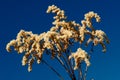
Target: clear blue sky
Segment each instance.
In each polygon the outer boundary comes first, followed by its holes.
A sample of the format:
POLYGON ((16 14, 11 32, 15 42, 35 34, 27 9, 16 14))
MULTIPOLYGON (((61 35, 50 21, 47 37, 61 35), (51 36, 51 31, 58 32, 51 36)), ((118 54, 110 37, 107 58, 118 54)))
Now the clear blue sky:
MULTIPOLYGON (((33 71, 29 73, 27 70, 27 66, 23 67, 22 68, 21 61, 23 55, 18 55, 14 50, 12 53, 8 53, 5 48, 7 43, 11 40, 16 38, 17 33, 22 29, 26 30, 27 31, 33 31, 33 33, 39 34, 45 31, 48 31, 52 25, 51 23, 53 19, 51 14, 46 14, 47 7, 50 5, 54 4, 61 8, 61 9, 65 10, 66 14, 67 15, 69 20, 76 20, 76 22, 80 22, 84 17, 84 14, 90 11, 93 11, 97 13, 101 16, 101 21, 103 21, 99 24, 95 24, 95 28, 97 29, 101 29, 106 32, 110 40, 110 45, 107 45, 107 51, 104 55, 101 51, 101 47, 97 46, 91 60, 92 64, 90 68, 89 69, 88 76, 88 80, 93 77, 96 80, 120 80, 120 25, 119 27, 120 19, 120 5, 118 0, 0 0, 0 80, 51 80, 59 80, 59 79, 49 68, 42 64, 39 65, 35 64, 33 66, 33 71)), ((55 62, 51 62, 64 76, 66 80, 70 80, 69 79, 63 69, 58 66, 55 62)))

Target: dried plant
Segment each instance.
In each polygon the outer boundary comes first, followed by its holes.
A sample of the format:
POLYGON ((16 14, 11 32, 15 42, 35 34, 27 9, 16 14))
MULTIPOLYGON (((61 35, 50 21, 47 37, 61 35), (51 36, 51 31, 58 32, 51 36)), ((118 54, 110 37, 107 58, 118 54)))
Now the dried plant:
POLYGON ((81 21, 82 26, 74 21, 69 21, 67 20, 67 16, 65 16, 65 12, 56 6, 54 5, 51 6, 49 6, 46 12, 49 13, 51 12, 55 14, 53 23, 53 27, 51 27, 50 31, 39 34, 41 35, 35 34, 34 35, 31 31, 27 31, 21 30, 18 34, 15 40, 12 40, 7 44, 6 49, 9 53, 11 50, 11 46, 15 47, 14 48, 19 54, 24 53, 24 55, 22 60, 22 64, 24 67, 27 63, 28 65, 28 71, 30 72, 32 69, 32 65, 34 61, 37 61, 38 64, 42 62, 44 63, 51 69, 59 76, 61 80, 65 80, 64 79, 56 70, 45 61, 43 57, 44 54, 49 54, 52 59, 58 60, 58 61, 65 69, 69 76, 70 76, 71 80, 76 80, 77 78, 74 72, 76 70, 78 70, 79 74, 78 80, 86 80, 86 77, 87 69, 90 65, 90 57, 91 55, 86 52, 86 51, 79 47, 76 52, 72 52, 72 49, 70 48, 74 43, 79 42, 79 45, 83 44, 87 46, 88 46, 91 41, 94 44, 91 46, 95 46, 99 44, 102 46, 104 52, 106 51, 105 40, 108 44, 109 42, 109 41, 105 33, 101 30, 95 30, 92 24, 92 18, 96 18, 96 22, 100 22, 100 16, 92 11, 85 14, 84 18, 85 19, 81 21), (86 63, 86 67, 85 70, 83 70, 82 65, 84 63, 86 63), (89 38, 87 39, 86 37, 88 34, 89 38))

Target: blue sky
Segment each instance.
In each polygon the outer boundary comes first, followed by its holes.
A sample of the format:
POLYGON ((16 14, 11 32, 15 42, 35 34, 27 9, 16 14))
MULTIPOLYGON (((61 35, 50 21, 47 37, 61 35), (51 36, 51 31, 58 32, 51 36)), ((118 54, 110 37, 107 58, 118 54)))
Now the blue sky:
MULTIPOLYGON (((52 19, 53 14, 46 14, 47 7, 50 5, 54 4, 61 8, 61 9, 65 10, 66 15, 67 15, 69 20, 74 20, 79 23, 84 17, 84 14, 90 11, 93 11, 97 13, 101 16, 101 23, 95 23, 95 25, 94 25, 96 29, 101 29, 106 32, 110 40, 110 44, 108 45, 107 46, 107 51, 104 55, 101 51, 101 47, 95 47, 94 51, 95 50, 91 60, 92 65, 89 69, 88 75, 88 79, 93 78, 96 80, 120 80, 120 52, 120 36, 119 38, 120 34, 119 28, 120 29, 119 25, 120 21, 120 5, 118 0, 0 0, 0 51, 0 80, 51 80, 59 80, 59 78, 47 67, 43 64, 38 65, 36 64, 33 65, 33 71, 29 73, 27 70, 27 66, 23 67, 22 68, 21 61, 23 55, 18 55, 17 52, 13 51, 12 53, 8 53, 5 48, 7 43, 11 40, 16 38, 17 33, 22 29, 26 30, 27 31, 31 31, 36 34, 40 34, 41 33, 49 30, 52 25, 53 17, 52 19)), ((63 69, 59 67, 59 63, 58 66, 55 61, 51 62, 64 76, 65 80, 69 80, 68 76, 65 74, 63 69)))

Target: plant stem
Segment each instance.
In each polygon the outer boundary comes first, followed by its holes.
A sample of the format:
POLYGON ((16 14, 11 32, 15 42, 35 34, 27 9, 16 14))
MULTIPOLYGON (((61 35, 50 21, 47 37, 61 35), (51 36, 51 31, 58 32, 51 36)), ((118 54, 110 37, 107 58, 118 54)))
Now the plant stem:
POLYGON ((51 70, 55 72, 60 79, 60 80, 64 80, 64 79, 57 71, 44 60, 41 61, 44 62, 51 70))
POLYGON ((85 74, 84 72, 83 80, 86 80, 87 70, 88 72, 88 67, 86 65, 85 74))
POLYGON ((78 70, 79 74, 78 80, 83 80, 83 74, 81 64, 80 65, 78 70))
MULTIPOLYGON (((69 66, 72 76, 74 79, 75 80, 76 80, 76 79, 73 68, 72 69, 72 65, 70 61, 71 60, 68 60, 69 55, 68 55, 66 51, 65 54, 67 58, 66 59, 67 63, 69 66)), ((71 55, 71 50, 70 53, 71 55)))
POLYGON ((67 66, 67 67, 69 70, 71 79, 73 80, 77 80, 76 79, 74 72, 74 71, 69 60, 68 59, 69 55, 68 57, 67 52, 65 52, 65 56, 62 55, 62 57, 64 61, 67 66))
POLYGON ((76 80, 76 78, 74 74, 72 80, 76 80))
POLYGON ((55 57, 58 61, 64 68, 70 77, 72 78, 72 76, 69 69, 65 66, 63 61, 61 60, 59 56, 55 57))

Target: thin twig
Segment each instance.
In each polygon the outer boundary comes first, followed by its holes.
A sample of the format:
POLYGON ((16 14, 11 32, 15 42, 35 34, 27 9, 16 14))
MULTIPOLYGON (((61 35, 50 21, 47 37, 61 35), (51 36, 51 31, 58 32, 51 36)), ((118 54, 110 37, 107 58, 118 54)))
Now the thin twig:
POLYGON ((85 71, 83 78, 83 80, 86 80, 87 73, 88 69, 87 65, 85 71))
MULTIPOLYGON (((80 65, 78 71, 79 69, 79 76, 80 80, 83 80, 83 76, 81 64, 80 65)), ((78 80, 79 80, 79 79, 78 78, 78 80)))
MULTIPOLYGON (((69 55, 68 55, 66 51, 65 55, 66 53, 67 60, 66 60, 70 68, 71 74, 72 72, 72 77, 75 78, 74 69, 73 71, 72 65, 70 61, 71 60, 68 60, 69 55)), ((70 52, 71 54, 71 51, 70 52)))
POLYGON ((66 51, 65 54, 67 58, 67 60, 66 60, 69 66, 70 66, 70 71, 71 69, 72 74, 74 74, 74 71, 70 62, 70 60, 68 60, 69 55, 68 55, 66 51))
POLYGON ((70 64, 69 66, 68 58, 64 57, 66 56, 61 55, 61 56, 63 59, 66 65, 69 70, 69 72, 72 79, 73 77, 73 75, 70 69, 70 64))
POLYGON ((80 80, 80 74, 81 76, 80 70, 78 67, 78 80, 80 80))
POLYGON ((44 60, 41 61, 44 62, 51 70, 55 72, 60 79, 60 80, 64 80, 64 79, 57 71, 44 60))
POLYGON ((64 63, 60 58, 58 55, 57 57, 55 57, 58 61, 64 68, 70 77, 72 78, 70 72, 70 70, 66 67, 64 63))

